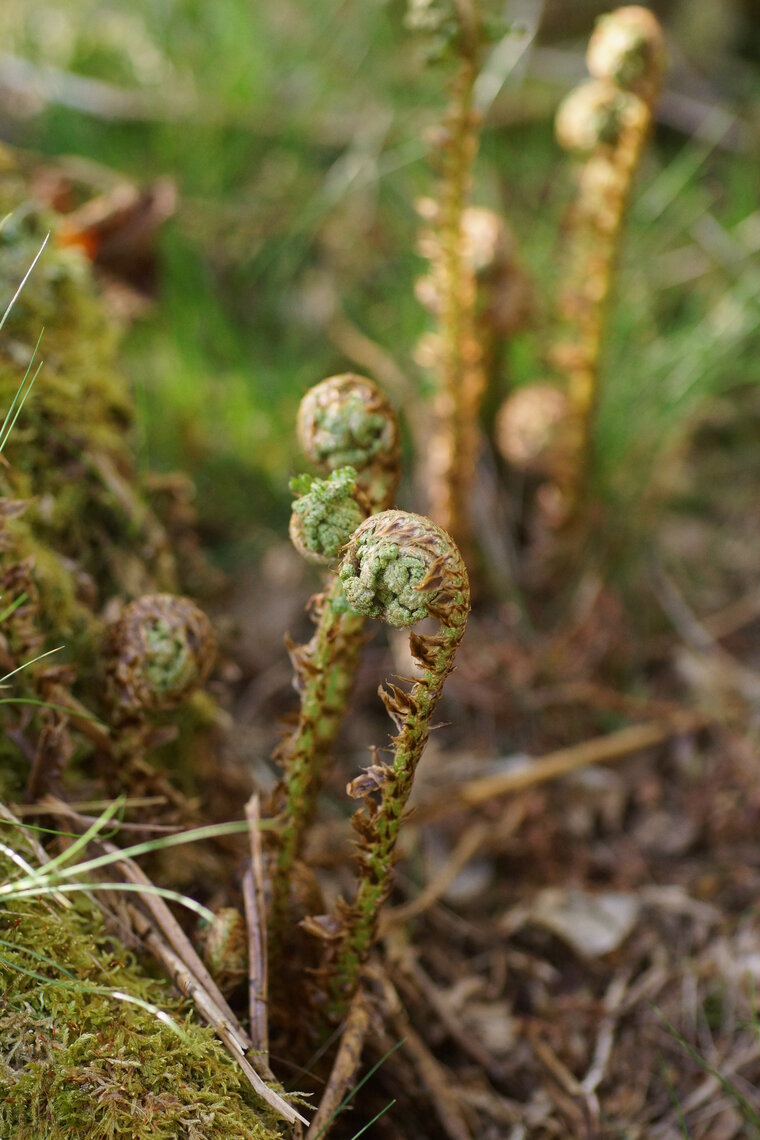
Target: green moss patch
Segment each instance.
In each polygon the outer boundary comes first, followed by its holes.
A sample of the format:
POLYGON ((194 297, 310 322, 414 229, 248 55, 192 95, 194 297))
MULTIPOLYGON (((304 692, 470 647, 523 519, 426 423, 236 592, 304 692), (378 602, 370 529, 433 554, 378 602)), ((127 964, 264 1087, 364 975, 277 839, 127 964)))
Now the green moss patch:
MULTIPOLYGON (((99 911, 85 899, 66 911, 51 901, 16 901, 0 910, 0 1135, 18 1140, 110 1140, 117 1137, 164 1140, 273 1140, 282 1136, 275 1117, 259 1100, 209 1028, 201 1026, 164 981, 148 975, 133 955, 105 931, 99 911), (170 1016, 181 1030, 181 1036, 150 1011, 112 995, 116 992, 151 1003, 170 1016)), ((0 871, 10 872, 10 863, 0 862, 0 871)))

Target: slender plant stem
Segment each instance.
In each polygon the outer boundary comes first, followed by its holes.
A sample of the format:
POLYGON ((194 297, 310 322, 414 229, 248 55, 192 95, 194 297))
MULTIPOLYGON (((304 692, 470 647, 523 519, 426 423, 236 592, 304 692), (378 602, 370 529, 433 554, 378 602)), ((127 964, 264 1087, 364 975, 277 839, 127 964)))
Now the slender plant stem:
MULTIPOLYGON (((364 618, 348 608, 341 581, 335 575, 311 606, 316 628, 313 637, 303 647, 287 641, 300 701, 297 723, 274 754, 283 768, 283 779, 269 808, 282 823, 270 864, 271 900, 268 928, 269 961, 273 980, 287 930, 293 867, 299 856, 330 763, 333 746, 348 703, 364 639, 364 618)), ((353 467, 365 502, 373 512, 387 508, 393 499, 400 474, 399 431, 395 411, 371 380, 348 373, 323 380, 306 394, 299 409, 298 435, 305 454, 324 470, 338 473, 349 462, 353 467)))
POLYGON ((595 79, 573 92, 560 109, 557 122, 559 142, 573 149, 580 135, 596 140, 578 173, 578 192, 570 218, 569 272, 559 311, 567 324, 567 336, 554 355, 567 376, 570 419, 569 431, 570 459, 563 490, 566 501, 565 513, 568 524, 577 522, 578 511, 587 498, 592 471, 594 422, 599 398, 601 360, 609 302, 614 282, 625 218, 634 179, 650 134, 662 75, 663 57, 660 28, 651 12, 631 6, 605 16, 592 37, 586 60, 595 79))
POLYGON ((469 504, 477 451, 477 416, 485 385, 482 355, 476 334, 476 286, 474 273, 464 254, 463 215, 469 200, 473 167, 478 144, 478 117, 473 105, 477 65, 475 52, 464 55, 452 84, 441 153, 440 202, 438 227, 439 261, 439 326, 436 351, 439 388, 434 406, 434 435, 429 454, 429 492, 431 517, 463 543, 468 533, 469 504))
POLYGON ((317 628, 310 641, 301 647, 288 641, 288 648, 301 701, 297 726, 281 743, 274 757, 282 764, 284 772, 281 794, 285 806, 281 814, 282 828, 278 833, 276 858, 272 870, 272 899, 269 923, 270 951, 272 942, 285 927, 289 900, 290 877, 293 865, 299 854, 306 828, 313 817, 317 799, 352 687, 362 645, 365 619, 347 608, 341 581, 335 576, 329 589, 318 597, 313 607, 317 628))
MULTIPOLYGON (((392 738, 393 760, 388 765, 375 756, 375 762, 348 786, 349 795, 364 799, 364 807, 354 815, 353 825, 359 836, 359 883, 353 904, 340 906, 340 935, 332 946, 328 971, 328 1016, 341 1019, 357 988, 361 970, 375 940, 380 910, 390 891, 398 834, 418 766, 431 730, 431 719, 464 632, 469 608, 469 583, 462 557, 448 534, 429 520, 399 511, 386 511, 367 520, 352 537, 340 571, 349 603, 371 616, 377 616, 398 627, 413 625, 426 615, 439 619, 439 632, 433 635, 410 632, 410 648, 420 672, 409 691, 390 683, 379 692, 398 733, 392 738)), ((318 933, 318 922, 309 927, 318 933)))

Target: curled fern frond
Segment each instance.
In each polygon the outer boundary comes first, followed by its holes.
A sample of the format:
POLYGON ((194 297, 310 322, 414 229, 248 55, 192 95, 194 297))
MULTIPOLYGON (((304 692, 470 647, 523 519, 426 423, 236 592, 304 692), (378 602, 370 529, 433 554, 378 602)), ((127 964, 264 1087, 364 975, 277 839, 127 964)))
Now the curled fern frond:
POLYGON ((308 927, 314 934, 328 933, 329 1013, 334 1018, 342 1017, 359 983, 361 969, 375 940, 380 910, 391 889, 396 842, 417 769, 431 730, 431 719, 465 630, 470 598, 467 572, 458 548, 448 534, 428 518, 393 509, 367 519, 352 537, 339 570, 349 603, 362 613, 404 629, 429 616, 438 620, 439 629, 435 634, 410 632, 410 650, 419 668, 419 676, 408 690, 390 683, 378 691, 397 732, 392 738, 393 760, 387 764, 374 753, 374 763, 348 786, 348 794, 365 802, 352 821, 359 838, 359 883, 353 904, 340 903, 337 934, 332 925, 312 919, 308 927))
POLYGON ((395 411, 381 390, 369 378, 352 373, 346 373, 329 377, 309 390, 302 400, 297 417, 297 433, 303 451, 307 458, 323 471, 328 472, 347 466, 354 467, 359 488, 368 496, 374 510, 385 509, 392 504, 400 476, 400 433, 395 411))
POLYGON ((212 668, 215 656, 215 639, 209 619, 190 599, 168 594, 155 594, 142 597, 126 606, 121 616, 111 627, 108 634, 107 671, 111 698, 117 710, 125 714, 172 708, 180 704, 205 681, 212 668))

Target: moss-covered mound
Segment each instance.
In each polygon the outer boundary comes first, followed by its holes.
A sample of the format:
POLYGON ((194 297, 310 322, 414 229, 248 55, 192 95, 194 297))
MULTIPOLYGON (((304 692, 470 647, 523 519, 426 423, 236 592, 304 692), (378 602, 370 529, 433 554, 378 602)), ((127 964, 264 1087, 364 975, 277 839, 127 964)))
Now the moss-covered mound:
MULTIPOLYGON (((65 773, 77 778, 77 791, 98 790, 109 765, 120 770, 152 749, 151 724, 137 713, 126 727, 114 694, 107 692, 106 625, 129 599, 177 591, 176 561, 167 532, 143 495, 132 451, 133 404, 117 363, 118 330, 109 319, 84 255, 58 241, 56 216, 28 201, 26 181, 11 155, 0 153, 0 316, 23 279, 48 232, 52 235, 0 333, 0 419, 11 405, 44 328, 38 357, 45 364, 14 428, 0 464, 0 675, 13 675, 0 736, 0 790, 4 796, 37 796, 60 785, 65 773), (62 644, 65 650, 29 665, 33 659, 62 644)), ((7 901, 0 909, 0 1139, 14 1140, 150 1138, 154 1140, 272 1140, 283 1132, 209 1028, 200 1026, 166 981, 148 974, 135 957, 105 930, 100 909, 81 895, 69 908, 50 898, 7 901), (131 999, 152 1003, 182 1027, 179 1035, 160 1016, 131 999)), ((18 867, 0 851, 0 882, 18 874, 18 867)), ((175 713, 167 713, 161 728, 171 728, 175 713)))
MULTIPOLYGON (((52 901, 16 901, 0 909, 0 1134, 8 1140, 110 1140, 114 1138, 165 1140, 271 1140, 282 1136, 274 1116, 257 1097, 210 1029, 198 1025, 164 982, 147 976, 131 953, 105 931, 99 911, 85 899, 66 910, 52 901), (170 1015, 183 1032, 181 1037, 151 1012, 113 995, 111 991, 148 1001, 170 1015)), ((5 879, 12 866, 0 858, 0 878, 5 879)))
MULTIPOLYGON (((13 696, 17 703, 6 710, 6 732, 0 748, 0 793, 12 798, 24 789, 33 796, 58 785, 58 776, 94 751, 86 717, 91 714, 108 724, 114 714, 104 697, 104 627, 124 603, 147 594, 175 593, 181 585, 169 534, 143 491, 133 453, 134 408, 131 393, 118 365, 119 327, 110 317, 86 256, 61 238, 61 218, 29 198, 29 179, 12 154, 0 147, 0 315, 7 307, 49 233, 49 241, 17 298, 0 335, 0 419, 12 405, 25 372, 44 364, 3 451, 0 479, 0 675, 14 673, 13 696), (28 668, 27 662, 60 646, 62 651, 28 668), (71 707, 76 701, 83 715, 50 709, 50 705, 71 707)), ((147 745, 142 739, 133 751, 144 755, 147 745)), ((94 750, 103 757, 103 735, 94 750)))
POLYGON ((133 400, 117 363, 118 327, 108 318, 96 288, 90 266, 83 253, 59 242, 57 216, 28 200, 26 180, 7 151, 0 151, 0 312, 4 310, 30 266, 48 232, 51 239, 16 302, 0 335, 0 414, 10 406, 42 333, 36 360, 45 362, 3 453, 9 464, 0 470, 0 495, 31 501, 22 525, 22 535, 46 583, 41 595, 44 612, 50 592, 56 595, 55 629, 66 636, 82 620, 82 611, 70 599, 72 584, 76 598, 95 613, 113 592, 133 597, 143 592, 176 589, 176 567, 167 536, 140 491, 133 454, 133 400), (58 562, 69 575, 69 583, 56 582, 58 562))

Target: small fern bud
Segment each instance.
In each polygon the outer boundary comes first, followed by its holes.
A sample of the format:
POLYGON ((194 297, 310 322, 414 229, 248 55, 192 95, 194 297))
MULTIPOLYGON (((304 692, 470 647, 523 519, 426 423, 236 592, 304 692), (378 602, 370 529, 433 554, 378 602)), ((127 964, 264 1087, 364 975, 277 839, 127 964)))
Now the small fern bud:
POLYGON ((566 394, 555 385, 548 383, 537 383, 518 388, 505 400, 496 416, 495 437, 499 452, 515 470, 543 475, 556 475, 566 451, 563 429, 567 423, 569 415, 569 403, 566 394))
POLYGON ((584 83, 569 93, 560 105, 556 116, 555 129, 557 140, 563 149, 582 154, 590 154, 600 147, 615 147, 619 142, 625 130, 632 126, 646 125, 648 114, 646 106, 637 95, 622 90, 609 81, 594 79, 584 83))
POLYGON ((215 641, 212 627, 206 615, 188 598, 165 594, 143 596, 126 606, 121 616, 109 629, 107 656, 108 682, 114 704, 123 712, 150 711, 172 708, 182 703, 208 676, 215 658, 215 641))
POLYGON ((455 598, 466 608, 462 586, 466 581, 466 573, 455 545, 446 532, 425 517, 392 509, 371 517, 359 527, 349 543, 339 572, 348 604, 356 612, 379 619, 397 628, 408 627, 434 613, 447 622, 448 614, 444 614, 455 598))
POLYGON ((229 998, 248 975, 248 941, 246 921, 235 907, 225 907, 214 913, 214 918, 203 937, 203 956, 210 972, 224 996, 229 998))
POLYGON ((665 62, 664 41, 661 28, 655 16, 649 9, 635 5, 621 8, 600 18, 590 40, 586 56, 589 73, 596 78, 611 80, 619 86, 639 94, 649 100, 656 90, 665 62))
POLYGON ((310 389, 301 401, 297 422, 298 437, 305 455, 322 470, 327 472, 348 466, 355 468, 359 488, 366 494, 373 506, 389 506, 393 499, 400 475, 400 435, 395 411, 379 388, 369 378, 347 373, 328 378, 310 389))
POLYGON ((311 561, 326 563, 334 561, 353 533, 370 513, 366 498, 356 489, 356 471, 351 466, 336 469, 326 480, 306 475, 296 476, 290 483, 291 490, 299 496, 293 503, 289 530, 291 541, 302 556, 311 561))

